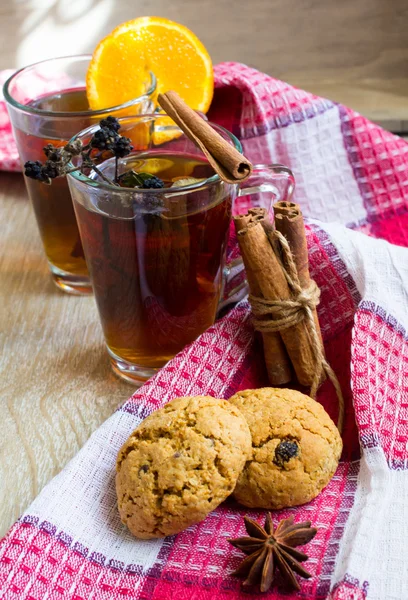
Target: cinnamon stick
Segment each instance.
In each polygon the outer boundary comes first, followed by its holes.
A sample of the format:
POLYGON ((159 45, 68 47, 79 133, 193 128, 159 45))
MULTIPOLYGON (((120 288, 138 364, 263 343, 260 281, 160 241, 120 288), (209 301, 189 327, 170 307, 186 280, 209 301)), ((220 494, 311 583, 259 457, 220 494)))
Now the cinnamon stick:
POLYGON ((229 183, 235 183, 245 180, 252 173, 252 166, 249 161, 220 135, 202 118, 184 102, 176 92, 169 91, 158 95, 158 102, 163 109, 188 137, 192 141, 200 148, 213 168, 220 177, 220 178, 229 183))
MULTIPOLYGON (((280 264, 266 233, 270 225, 265 209, 254 209, 250 211, 253 219, 252 223, 237 233, 240 249, 243 244, 242 238, 245 238, 246 258, 249 270, 257 281, 263 297, 268 300, 291 300, 291 292, 280 264)), ((316 370, 315 365, 315 356, 309 332, 306 323, 303 321, 287 329, 283 329, 280 333, 300 385, 308 386, 312 385, 316 370)))
MULTIPOLYGON (((280 334, 272 333, 262 333, 264 354, 269 383, 274 386, 281 385, 288 383, 292 379, 290 364, 287 353, 280 334)), ((252 270, 251 254, 253 250, 249 244, 251 236, 240 233, 255 226, 259 219, 258 215, 252 215, 250 211, 247 215, 241 215, 234 217, 234 222, 240 249, 246 271, 246 276, 251 293, 259 297, 263 297, 257 273, 252 270)), ((254 233, 260 233, 259 228, 254 233)))
MULTIPOLYGON (((299 205, 292 202, 281 201, 274 204, 273 208, 275 219, 275 229, 284 235, 288 242, 296 265, 300 284, 302 288, 308 288, 311 282, 309 270, 309 264, 307 244, 303 216, 299 205)), ((314 312, 314 318, 316 329, 323 344, 319 322, 316 309, 314 312)))

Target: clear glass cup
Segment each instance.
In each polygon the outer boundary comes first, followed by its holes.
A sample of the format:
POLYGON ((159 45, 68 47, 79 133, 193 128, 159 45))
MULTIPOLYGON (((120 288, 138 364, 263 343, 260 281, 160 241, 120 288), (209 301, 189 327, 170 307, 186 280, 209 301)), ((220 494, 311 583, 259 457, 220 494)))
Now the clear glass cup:
MULTIPOLYGON (((91 55, 83 55, 46 60, 21 69, 12 75, 4 85, 4 94, 22 164, 29 160, 44 162, 43 148, 48 142, 60 147, 77 133, 106 116, 107 110, 90 111, 86 98, 85 79, 91 55)), ((51 187, 29 178, 25 178, 27 189, 34 209, 44 248, 55 284, 64 291, 77 294, 91 293, 90 281, 66 178, 55 179, 51 187)), ((154 112, 156 96, 156 81, 154 75, 150 73, 143 95, 119 106, 108 108, 108 114, 116 117, 154 112)))
MULTIPOLYGON (((136 149, 120 163, 120 173, 132 167, 139 172, 153 173, 168 182, 173 181, 173 186, 159 189, 135 189, 116 187, 107 183, 93 172, 86 175, 78 171, 68 175, 69 184, 106 343, 113 370, 121 377, 136 384, 141 384, 188 344, 214 323, 220 305, 240 290, 244 293, 242 261, 238 258, 227 263, 226 250, 235 200, 248 194, 270 208, 272 201, 289 199, 295 186, 291 170, 279 165, 256 165, 252 177, 239 185, 225 183, 212 170, 200 150, 176 127, 161 127, 159 115, 146 115, 138 119, 130 118, 121 119, 121 134, 131 138, 136 149), (241 281, 226 290, 236 272, 241 270, 241 281), (199 179, 181 181, 179 177, 199 179)), ((225 139, 241 151, 240 141, 222 127, 211 124, 225 139)), ((97 166, 107 177, 114 178, 114 159, 110 159, 97 166)), ((97 128, 92 126, 78 136, 85 145, 97 128)))

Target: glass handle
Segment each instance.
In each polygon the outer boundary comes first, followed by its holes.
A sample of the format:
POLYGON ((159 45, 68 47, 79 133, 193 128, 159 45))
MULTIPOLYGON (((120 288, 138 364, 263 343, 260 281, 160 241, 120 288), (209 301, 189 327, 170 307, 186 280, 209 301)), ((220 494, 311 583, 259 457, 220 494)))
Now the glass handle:
POLYGON ((283 165, 278 164, 270 165, 264 165, 260 164, 254 166, 251 176, 239 185, 238 197, 260 193, 270 192, 272 196, 256 206, 263 206, 269 212, 273 203, 280 201, 290 201, 295 188, 295 181, 294 176, 291 170, 283 165))
MULTIPOLYGON (((278 164, 270 165, 254 165, 251 176, 243 182, 239 184, 238 198, 251 195, 257 195, 257 198, 253 198, 250 204, 238 208, 234 213, 246 212, 248 208, 263 207, 270 213, 272 204, 279 201, 291 201, 292 196, 295 188, 295 181, 294 176, 291 170, 283 165, 278 164)), ((232 301, 237 301, 245 297, 247 290, 247 286, 242 258, 238 257, 227 262, 224 269, 224 281, 223 292, 219 306, 219 310, 232 301)))

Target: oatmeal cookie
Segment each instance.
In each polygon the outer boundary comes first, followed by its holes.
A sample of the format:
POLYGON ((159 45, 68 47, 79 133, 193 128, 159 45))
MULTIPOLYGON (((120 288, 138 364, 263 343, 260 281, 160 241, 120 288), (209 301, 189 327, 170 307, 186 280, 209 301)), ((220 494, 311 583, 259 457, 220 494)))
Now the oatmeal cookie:
POLYGON ((230 402, 240 410, 247 420, 252 436, 252 456, 239 478, 233 495, 240 504, 253 508, 277 509, 299 505, 309 502, 327 485, 336 470, 342 449, 342 440, 334 423, 321 405, 309 397, 297 391, 286 389, 264 388, 263 389, 242 391, 230 398, 230 402))
POLYGON ((251 453, 251 438, 248 424, 238 409, 227 401, 205 396, 176 398, 145 419, 129 438, 120 450, 117 461, 116 488, 121 519, 135 536, 146 539, 172 535, 203 519, 232 493, 241 472, 251 453))

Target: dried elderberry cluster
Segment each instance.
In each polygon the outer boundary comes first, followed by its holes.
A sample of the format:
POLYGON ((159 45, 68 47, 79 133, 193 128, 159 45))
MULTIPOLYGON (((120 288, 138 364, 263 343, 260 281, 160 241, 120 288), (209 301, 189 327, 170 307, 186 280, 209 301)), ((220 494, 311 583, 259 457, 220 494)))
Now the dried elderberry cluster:
POLYGON ((101 151, 111 151, 114 156, 118 158, 122 158, 128 155, 132 151, 133 147, 129 138, 119 135, 120 124, 119 124, 118 120, 111 116, 100 121, 100 129, 92 136, 90 143, 91 148, 94 148, 101 151))
POLYGON ((59 148, 49 144, 42 149, 47 159, 43 165, 40 161, 27 161, 24 166, 26 176, 37 180, 47 184, 51 184, 51 180, 59 176, 63 176, 67 173, 67 169, 72 157, 81 154, 83 149, 81 140, 77 140, 73 143, 69 143, 63 147, 59 148))
POLYGON ((47 184, 51 184, 52 180, 77 170, 92 169, 110 184, 131 187, 151 188, 156 189, 164 187, 163 180, 149 174, 142 174, 142 178, 132 171, 127 171, 119 177, 118 172, 118 160, 130 154, 133 149, 130 139, 119 134, 120 124, 116 118, 109 116, 99 122, 100 128, 94 134, 87 145, 83 146, 82 142, 78 139, 61 147, 56 147, 49 143, 43 150, 47 159, 43 164, 39 161, 27 161, 24 166, 26 176, 47 184), (102 156, 107 159, 105 152, 116 158, 115 177, 113 181, 100 171, 94 161, 102 156), (69 167, 73 156, 81 156, 81 165, 73 169, 69 167), (128 175, 133 173, 135 177, 128 175))
POLYGON ((156 176, 143 172, 138 172, 138 173, 133 170, 129 170, 119 176, 118 179, 119 184, 123 187, 137 188, 152 189, 159 189, 164 187, 164 183, 161 179, 156 176))

